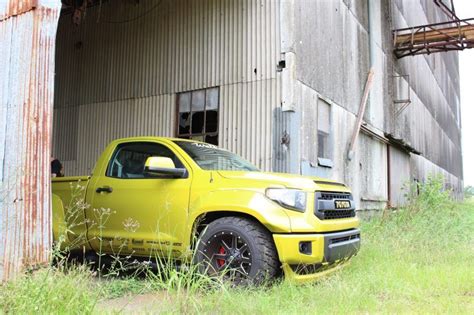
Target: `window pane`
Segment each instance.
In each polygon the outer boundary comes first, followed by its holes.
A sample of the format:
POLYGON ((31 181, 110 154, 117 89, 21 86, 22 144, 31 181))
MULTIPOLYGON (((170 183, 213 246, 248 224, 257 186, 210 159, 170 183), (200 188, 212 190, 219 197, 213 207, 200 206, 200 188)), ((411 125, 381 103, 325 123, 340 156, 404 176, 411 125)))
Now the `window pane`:
POLYGON ((206 92, 206 103, 207 101, 206 108, 208 110, 217 110, 218 106, 218 102, 219 90, 218 88, 211 88, 213 89, 208 89, 206 92))
POLYGON ((329 148, 329 135, 323 132, 319 131, 318 132, 318 157, 330 159, 329 148))
POLYGON ((205 142, 204 141, 204 136, 200 135, 198 136, 192 136, 190 139, 197 141, 205 142))
POLYGON ((218 137, 217 135, 213 136, 207 135, 205 141, 207 143, 212 144, 217 146, 218 144, 218 137))
POLYGON ((192 92, 192 111, 204 111, 205 107, 205 90, 200 90, 192 92))
POLYGON ((191 93, 187 92, 188 93, 183 93, 179 94, 178 102, 179 104, 179 112, 181 113, 186 112, 190 112, 190 105, 191 93))
POLYGON ((205 128, 206 133, 213 133, 218 131, 218 112, 214 110, 210 111, 206 111, 206 130, 205 128))
POLYGON ((199 134, 204 133, 204 111, 199 111, 201 112, 193 112, 192 115, 192 133, 195 134, 199 134))
POLYGON ((328 103, 321 99, 319 99, 318 102, 318 130, 330 134, 330 106, 328 103))
POLYGON ((190 120, 191 116, 189 112, 179 113, 179 135, 185 135, 190 133, 190 120))
POLYGON ((219 129, 218 126, 219 114, 218 110, 219 106, 219 88, 217 87, 204 89, 181 93, 178 94, 178 107, 179 109, 177 118, 178 124, 177 137, 190 138, 199 137, 200 140, 215 144, 217 144, 218 135, 217 134, 219 129))
POLYGON ((128 143, 120 145, 117 149, 109 165, 107 172, 107 176, 128 179, 150 178, 149 174, 144 172, 145 162, 149 157, 154 156, 168 157, 172 159, 176 166, 180 168, 184 167, 182 163, 170 149, 163 145, 154 143, 128 143))
POLYGON ((210 144, 194 143, 190 142, 176 141, 174 142, 183 149, 199 166, 201 168, 205 170, 224 170, 247 171, 258 171, 258 169, 250 163, 239 156, 229 151, 222 149, 210 144))

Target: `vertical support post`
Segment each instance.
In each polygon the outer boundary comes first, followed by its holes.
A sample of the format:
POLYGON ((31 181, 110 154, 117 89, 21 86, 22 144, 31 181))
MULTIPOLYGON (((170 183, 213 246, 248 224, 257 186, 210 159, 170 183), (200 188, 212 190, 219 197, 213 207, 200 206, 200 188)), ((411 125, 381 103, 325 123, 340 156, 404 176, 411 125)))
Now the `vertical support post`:
MULTIPOLYGON (((0 281, 5 281, 13 278, 27 267, 49 263, 51 244, 51 204, 50 167, 54 78, 54 60, 56 33, 61 5, 60 0, 37 0, 23 2, 11 12, 0 12, 0 79, 0 237, 0 281)), ((15 6, 16 1, 11 0, 10 8, 15 6)))
POLYGON ((387 200, 388 200, 387 204, 387 208, 391 208, 393 203, 392 201, 391 192, 392 194, 391 187, 391 162, 391 150, 390 145, 389 143, 385 144, 387 145, 387 200))

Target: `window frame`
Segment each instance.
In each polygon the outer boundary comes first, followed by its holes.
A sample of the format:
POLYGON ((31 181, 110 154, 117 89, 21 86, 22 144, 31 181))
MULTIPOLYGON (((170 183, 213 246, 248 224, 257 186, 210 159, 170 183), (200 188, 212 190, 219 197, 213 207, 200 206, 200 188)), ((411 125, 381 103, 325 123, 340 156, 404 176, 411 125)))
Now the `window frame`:
POLYGON ((334 153, 333 140, 333 117, 332 108, 333 104, 328 100, 322 97, 318 97, 317 108, 317 117, 318 121, 316 133, 317 139, 317 154, 318 166, 329 168, 333 168, 333 157, 334 153), (319 123, 320 109, 320 104, 323 103, 328 106, 328 133, 320 129, 319 123), (326 137, 327 141, 327 146, 325 146, 327 155, 325 154, 321 154, 319 147, 320 147, 319 140, 320 134, 326 137))
POLYGON ((151 180, 172 179, 184 179, 188 178, 190 173, 188 168, 183 160, 183 158, 164 143, 159 142, 147 141, 135 141, 133 142, 122 142, 117 144, 112 151, 110 155, 104 175, 105 177, 120 180, 151 180), (133 178, 118 177, 109 175, 109 170, 112 166, 113 160, 115 160, 116 156, 121 148, 122 147, 128 145, 135 145, 137 144, 145 144, 160 145, 164 147, 174 154, 179 161, 183 167, 182 168, 186 169, 187 176, 182 178, 169 177, 165 176, 161 177, 157 176, 155 177, 133 178))
POLYGON ((217 143, 213 145, 218 145, 219 129, 220 98, 220 86, 213 86, 199 89, 184 91, 176 93, 176 106, 175 117, 176 121, 175 126, 175 132, 176 138, 192 140, 198 141, 192 137, 201 137, 204 139, 199 141, 206 142, 206 137, 209 136, 217 137, 217 143), (192 107, 192 98, 194 92, 204 91, 204 113, 203 126, 204 132, 198 133, 192 133, 192 115, 198 111, 193 112, 192 107), (207 97, 208 91, 213 89, 217 89, 217 112, 216 123, 217 127, 215 132, 207 132, 206 128, 207 118, 207 97), (190 93, 190 108, 189 113, 190 117, 189 132, 188 134, 180 134, 180 96, 186 93, 190 93))

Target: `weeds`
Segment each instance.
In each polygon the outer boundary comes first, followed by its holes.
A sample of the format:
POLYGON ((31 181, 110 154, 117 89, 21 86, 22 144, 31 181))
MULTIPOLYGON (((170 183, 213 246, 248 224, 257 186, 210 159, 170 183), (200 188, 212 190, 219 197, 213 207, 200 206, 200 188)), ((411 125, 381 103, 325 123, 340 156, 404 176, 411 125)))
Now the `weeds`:
POLYGON ((45 313, 91 313, 97 302, 97 293, 93 290, 92 273, 84 267, 77 267, 66 271, 53 268, 47 268, 24 275, 15 280, 5 284, 1 287, 0 300, 0 310, 6 313, 18 314, 45 313))
MULTIPOLYGON (((115 255, 116 261, 111 271, 99 270, 108 276, 98 280, 96 274, 84 266, 76 266, 49 268, 28 274, 0 287, 0 312, 13 313, 88 313, 97 311, 101 300, 146 292, 166 292, 166 298, 162 298, 155 312, 190 313, 282 313, 286 314, 307 313, 370 313, 474 313, 474 234, 474 203, 459 204, 452 201, 448 192, 443 190, 442 179, 431 176, 426 184, 407 188, 408 205, 404 208, 394 211, 386 211, 383 216, 362 224, 362 246, 359 255, 353 258, 351 264, 341 271, 314 284, 299 286, 284 282, 269 287, 253 288, 229 288, 221 278, 211 278, 200 273, 196 265, 184 260, 179 268, 171 258, 172 253, 165 259, 153 257, 158 271, 152 270, 151 265, 143 264, 144 275, 140 278, 135 275, 118 277, 119 271, 126 269, 130 266, 122 255, 115 255)), ((137 229, 137 223, 131 218, 123 222, 124 228, 132 232, 137 229)), ((134 305, 133 312, 141 312, 143 305, 134 305)))

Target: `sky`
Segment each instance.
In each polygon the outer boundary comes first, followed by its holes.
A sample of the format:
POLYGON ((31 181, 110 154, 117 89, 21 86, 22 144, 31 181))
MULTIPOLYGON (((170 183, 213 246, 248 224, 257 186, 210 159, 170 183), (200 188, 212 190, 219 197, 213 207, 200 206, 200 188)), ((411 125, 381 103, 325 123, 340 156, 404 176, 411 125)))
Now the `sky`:
MULTIPOLYGON (((459 54, 460 79, 461 89, 461 104, 463 155, 464 181, 465 186, 469 185, 474 186, 474 123, 472 120, 474 117, 474 48, 461 51, 459 54)), ((454 2, 456 13, 460 19, 474 18, 474 1, 470 0, 457 0, 454 2)))

